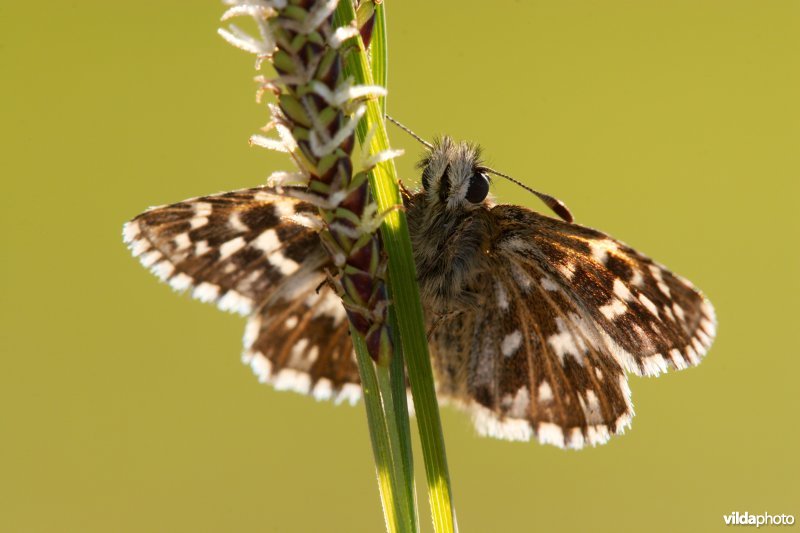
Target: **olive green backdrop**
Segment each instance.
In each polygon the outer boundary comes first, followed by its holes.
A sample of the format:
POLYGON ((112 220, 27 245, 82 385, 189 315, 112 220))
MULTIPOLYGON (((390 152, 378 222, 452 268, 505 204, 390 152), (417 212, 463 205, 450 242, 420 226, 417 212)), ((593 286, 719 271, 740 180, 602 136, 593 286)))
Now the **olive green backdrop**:
MULTIPOLYGON (((608 231, 695 282, 714 301, 719 317, 719 338, 701 367, 655 379, 631 378, 637 415, 628 433, 599 448, 579 452, 478 438, 464 414, 444 408, 443 421, 461 531, 711 531, 723 528, 723 514, 739 511, 800 514, 798 286, 798 172, 800 168, 800 3, 787 1, 561 2, 389 1, 390 111, 426 137, 445 132, 482 143, 491 164, 565 200, 582 223, 608 231)), ((0 328, 0 530, 13 532, 380 531, 383 527, 363 407, 337 407, 260 385, 238 359, 244 320, 173 293, 130 257, 120 238, 122 223, 147 207, 201 194, 260 184, 271 171, 289 167, 285 158, 247 146, 247 137, 267 120, 266 110, 254 104, 253 58, 225 44, 215 33, 223 6, 208 2, 7 2, 0 6, 0 153, 2 246, 0 328)), ((393 143, 409 151, 398 163, 404 181, 415 183, 413 164, 421 148, 394 128, 393 143)), ((532 196, 502 181, 494 186, 499 200, 544 209, 532 196)), ((430 529, 424 502, 422 524, 430 529)))

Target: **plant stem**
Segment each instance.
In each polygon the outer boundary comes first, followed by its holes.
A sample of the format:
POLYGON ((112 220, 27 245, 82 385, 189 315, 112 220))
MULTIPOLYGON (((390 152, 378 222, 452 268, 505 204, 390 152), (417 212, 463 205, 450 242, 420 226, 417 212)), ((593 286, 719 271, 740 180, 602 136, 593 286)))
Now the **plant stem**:
MULTIPOLYGON (((395 209, 386 216, 381 227, 384 247, 389 257, 389 283, 393 306, 396 312, 399 333, 405 353, 424 459, 433 522, 436 533, 452 533, 456 527, 445 448, 428 349, 424 317, 418 288, 414 261, 405 213, 395 207, 403 205, 397 182, 397 174, 393 161, 389 160, 376 166, 370 174, 371 190, 381 210, 395 209)), ((363 143, 369 131, 373 132, 369 147, 372 154, 389 149, 389 143, 379 102, 372 100, 367 103, 367 113, 357 129, 358 140, 363 143)), ((371 69, 361 40, 359 37, 359 50, 346 56, 346 72, 354 78, 356 83, 370 85, 374 83, 371 69)), ((336 22, 338 26, 349 24, 356 17, 350 0, 343 0, 338 3, 336 22)), ((375 10, 383 10, 382 3, 375 10)), ((381 55, 376 55, 375 60, 380 61, 381 55)))
MULTIPOLYGON (((403 481, 404 475, 399 458, 393 450, 398 450, 397 433, 390 430, 391 425, 386 416, 393 413, 384 413, 384 405, 390 404, 382 394, 382 388, 376 375, 375 367, 361 336, 351 328, 351 335, 356 353, 374 458, 385 522, 389 533, 418 531, 414 501, 408 498, 403 481)), ((378 375, 385 369, 378 367, 378 375)))

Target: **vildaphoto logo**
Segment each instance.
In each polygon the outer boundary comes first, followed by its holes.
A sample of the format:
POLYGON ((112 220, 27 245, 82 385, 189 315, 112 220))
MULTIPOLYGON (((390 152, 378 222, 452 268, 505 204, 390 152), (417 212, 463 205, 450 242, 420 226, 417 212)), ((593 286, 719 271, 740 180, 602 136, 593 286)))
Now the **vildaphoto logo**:
POLYGON ((771 515, 767 513, 757 514, 735 512, 723 516, 725 525, 746 525, 759 527, 766 525, 792 525, 796 522, 794 516, 789 514, 771 515))

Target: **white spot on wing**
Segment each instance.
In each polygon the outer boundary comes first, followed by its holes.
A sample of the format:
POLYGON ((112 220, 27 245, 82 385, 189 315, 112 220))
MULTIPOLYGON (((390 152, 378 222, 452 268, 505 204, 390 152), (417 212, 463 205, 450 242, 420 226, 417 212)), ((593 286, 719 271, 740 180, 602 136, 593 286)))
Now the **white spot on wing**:
POLYGON ((513 418, 523 418, 527 416, 528 410, 530 403, 530 394, 528 388, 525 386, 521 386, 510 403, 509 409, 506 415, 513 418))
POLYGON ((266 383, 271 377, 272 364, 264 355, 259 352, 246 352, 243 356, 243 362, 249 365, 260 383, 266 383))
POLYGON ((548 291, 554 292, 559 290, 559 286, 548 276, 543 276, 540 281, 543 288, 548 291))
POLYGON ((619 279, 614 279, 613 290, 614 294, 624 301, 628 301, 632 299, 630 291, 623 281, 619 279))
POLYGON ((311 366, 306 356, 306 352, 309 342, 308 338, 301 338, 292 346, 289 360, 288 361, 287 366, 305 371, 311 366))
POLYGON ((353 406, 360 399, 361 395, 361 387, 358 385, 350 383, 346 383, 342 388, 336 397, 335 402, 337 405, 346 401, 353 406))
POLYGON ((131 252, 133 257, 137 257, 151 248, 151 246, 149 242, 143 239, 139 239, 134 241, 130 246, 131 252))
POLYGON ((205 202, 196 202, 193 207, 195 216, 200 217, 207 217, 211 215, 212 211, 212 204, 205 202))
POLYGON ((605 443, 609 440, 610 436, 609 431, 607 426, 603 425, 596 425, 594 426, 588 426, 587 431, 588 443, 594 446, 605 443))
POLYGON ((517 236, 513 236, 513 237, 502 240, 497 247, 501 250, 511 252, 528 251, 532 248, 531 244, 527 241, 517 236))
POLYGON ((644 374, 648 376, 657 376, 668 371, 668 364, 664 357, 660 354, 656 354, 642 358, 642 365, 644 369, 644 374))
POLYGON ((256 239, 251 242, 251 246, 252 246, 262 251, 268 255, 280 247, 280 241, 275 230, 273 229, 267 229, 259 235, 256 239))
POLYGON ((275 195, 266 191, 258 191, 254 196, 254 200, 260 202, 265 202, 270 203, 274 201, 278 197, 275 195))
POLYGON ((563 448, 565 443, 564 440, 564 436, 562 428, 555 424, 546 422, 541 422, 537 428, 537 436, 540 443, 547 444, 551 444, 563 448))
POLYGON ((627 311, 627 307, 621 300, 614 298, 611 303, 605 305, 600 307, 599 310, 607 319, 612 320, 619 316, 623 315, 627 311))
MULTIPOLYGON (((582 401, 581 403, 586 419, 589 424, 599 424, 603 422, 602 414, 598 397, 594 391, 590 389, 586 389, 586 400, 585 405, 582 401)), ((582 400, 581 396, 578 397, 582 400)))
POLYGON ((650 265, 649 269, 651 273, 656 281, 657 286, 661 292, 669 298, 671 298, 671 293, 669 288, 664 281, 661 268, 655 265, 650 265))
POLYGON ((703 318, 700 322, 700 326, 705 333, 709 336, 709 339, 712 339, 715 335, 716 331, 716 327, 714 323, 709 319, 703 318))
POLYGON ((538 398, 539 402, 547 403, 553 401, 553 393, 551 387, 547 381, 543 381, 539 386, 538 391, 538 398))
POLYGON ((193 292, 193 297, 201 301, 206 302, 215 301, 219 294, 219 287, 210 283, 206 282, 202 282, 197 286, 193 292))
POLYGON ((711 343, 711 339, 702 329, 698 329, 695 333, 696 338, 700 341, 701 345, 706 349, 710 347, 711 343))
POLYGON ((273 385, 275 389, 280 391, 285 390, 289 390, 304 394, 310 393, 311 381, 310 376, 306 373, 288 368, 283 368, 278 372, 273 381, 273 385))
POLYGON ((239 236, 224 243, 220 246, 220 259, 225 259, 238 251, 244 247, 246 243, 243 237, 239 236))
POLYGON ((123 239, 125 243, 132 243, 139 236, 140 230, 139 225, 137 221, 131 221, 123 225, 123 239))
POLYGON ((506 357, 510 357, 518 350, 522 340, 522 335, 519 330, 515 330, 515 331, 505 336, 502 342, 501 347, 502 354, 506 357))
POLYGON ((249 315, 252 310, 253 303, 251 299, 241 294, 234 290, 228 290, 223 296, 218 303, 218 306, 221 310, 234 312, 243 315, 249 315))
POLYGON ((643 294, 639 294, 639 300, 650 312, 656 316, 658 316, 658 309, 654 303, 648 298, 643 294))
POLYGON ((140 261, 143 266, 147 268, 151 267, 163 257, 161 253, 157 251, 152 251, 144 254, 140 257, 140 261))
POLYGON ((153 266, 152 269, 153 273, 160 279, 165 282, 172 274, 175 270, 174 265, 167 260, 163 260, 153 266))
POLYGON ((191 247, 191 240, 188 233, 182 233, 174 236, 174 242, 176 247, 176 251, 186 250, 191 247))
POLYGON ((556 268, 567 280, 571 280, 574 275, 575 265, 572 263, 568 263, 564 264, 558 264, 556 268))
POLYGON ((300 264, 288 258, 279 252, 273 252, 269 257, 269 261, 284 275, 289 275, 299 270, 300 264))
POLYGON ((209 220, 207 216, 195 216, 190 221, 190 229, 196 229, 202 227, 208 224, 209 220))
POLYGON ((695 365, 699 364, 700 360, 700 355, 692 346, 686 347, 686 354, 691 364, 695 365))
POLYGON ((677 369, 680 370, 687 368, 689 366, 686 362, 681 353, 679 349, 672 349, 670 352, 670 358, 677 369))
POLYGON ((169 282, 170 286, 177 291, 183 291, 190 287, 193 282, 192 278, 184 273, 178 273, 171 278, 169 282))
POLYGON ((320 378, 315 385, 312 392, 313 397, 317 400, 327 400, 331 398, 333 393, 332 383, 329 379, 325 378, 320 378))
POLYGON ((514 279, 518 285, 521 289, 523 293, 527 293, 532 285, 532 279, 525 270, 516 263, 511 263, 512 270, 512 275, 514 279))
POLYGON ((195 243, 195 255, 199 256, 203 255, 211 250, 206 240, 202 240, 195 243))
POLYGON ((607 264, 609 254, 617 250, 617 244, 610 240, 589 240, 589 246, 594 260, 602 264, 607 264))
POLYGON ((507 310, 509 307, 509 303, 508 296, 505 289, 503 285, 500 281, 496 281, 496 293, 497 297, 498 305, 502 310, 507 310))
POLYGON ((310 307, 315 305, 313 317, 323 315, 328 316, 334 319, 334 325, 338 325, 346 316, 343 308, 342 301, 338 296, 331 292, 327 292, 322 298, 313 293, 305 302, 310 307))
POLYGON ((476 429, 480 435, 502 439, 516 441, 529 441, 533 433, 530 425, 527 420, 522 419, 506 418, 501 420, 497 415, 488 409, 474 402, 471 406, 473 414, 473 419, 476 429))
POLYGON ((585 444, 583 433, 580 427, 573 427, 569 432, 567 440, 567 447, 573 449, 578 449, 582 448, 585 444))
POLYGON ((294 203, 282 199, 282 201, 278 201, 273 204, 276 212, 276 215, 280 218, 289 217, 295 214, 294 203))
POLYGON ((556 317, 556 323, 560 332, 548 337, 547 341, 554 351, 563 367, 565 356, 570 355, 580 364, 583 365, 582 355, 588 350, 582 338, 574 336, 569 330, 561 317, 556 317))
POLYGON ((261 320, 259 316, 254 316, 247 322, 245 330, 243 339, 243 343, 246 348, 250 348, 256 340, 260 331, 261 327, 261 320))
POLYGON ((241 219, 239 211, 234 211, 230 216, 228 222, 232 229, 240 232, 247 233, 250 229, 241 219))

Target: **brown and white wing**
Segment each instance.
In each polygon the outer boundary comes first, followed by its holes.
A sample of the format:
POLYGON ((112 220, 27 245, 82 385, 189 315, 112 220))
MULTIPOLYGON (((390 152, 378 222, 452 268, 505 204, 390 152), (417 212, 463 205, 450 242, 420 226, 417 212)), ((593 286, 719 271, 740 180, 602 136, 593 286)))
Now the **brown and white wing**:
POLYGON ((619 363, 603 345, 577 305, 564 293, 540 285, 522 281, 538 272, 516 270, 520 265, 513 266, 497 261, 492 277, 484 279, 487 298, 483 306, 447 319, 433 334, 433 347, 437 362, 459 359, 452 351, 469 354, 461 369, 466 375, 459 381, 467 385, 464 390, 449 390, 443 377, 457 369, 438 368, 443 396, 452 396, 472 413, 477 430, 482 435, 511 440, 529 440, 533 437, 542 443, 574 448, 605 443, 611 434, 620 432, 629 425, 633 412, 625 375, 619 363))
POLYGON ((514 259, 513 263, 532 275, 531 283, 555 285, 580 307, 582 314, 603 337, 604 342, 625 370, 639 375, 654 376, 671 369, 682 369, 698 364, 709 348, 716 333, 716 320, 713 306, 689 281, 677 275, 626 245, 596 230, 550 218, 518 206, 501 205, 491 210, 502 229, 495 243, 498 253, 514 259), (537 278, 536 270, 542 271, 548 277, 537 278))
POLYGON ((349 324, 339 296, 324 282, 324 276, 314 276, 315 282, 289 280, 249 320, 245 330, 243 362, 250 365, 261 382, 271 383, 277 390, 288 390, 313 395, 317 400, 332 399, 337 403, 346 401, 352 404, 360 398, 361 390, 358 369, 349 335, 349 324))
POLYGON ((214 302, 222 309, 250 317, 246 331, 244 358, 262 380, 280 388, 312 393, 318 398, 356 399, 359 380, 347 331, 347 321, 339 300, 326 286, 318 289, 325 280, 324 269, 328 261, 315 230, 310 228, 318 221, 317 209, 312 205, 278 193, 269 187, 259 187, 191 199, 171 205, 153 208, 139 215, 124 226, 123 238, 142 264, 178 291, 191 290, 192 296, 203 301, 214 302))
POLYGON ((603 443, 629 425, 633 412, 625 370, 641 375, 656 375, 670 368, 682 369, 698 363, 709 347, 715 332, 715 316, 710 303, 691 284, 619 242, 599 232, 539 215, 522 207, 504 205, 493 208, 496 235, 487 254, 489 263, 483 278, 472 290, 482 291, 484 305, 445 320, 433 337, 442 391, 471 407, 479 433, 518 441, 535 438, 544 443, 573 448, 603 443), (446 379, 459 370, 465 374, 462 379, 446 379), (467 385, 462 391, 448 385, 461 382, 467 385), (447 363, 463 361, 448 370, 447 363))

